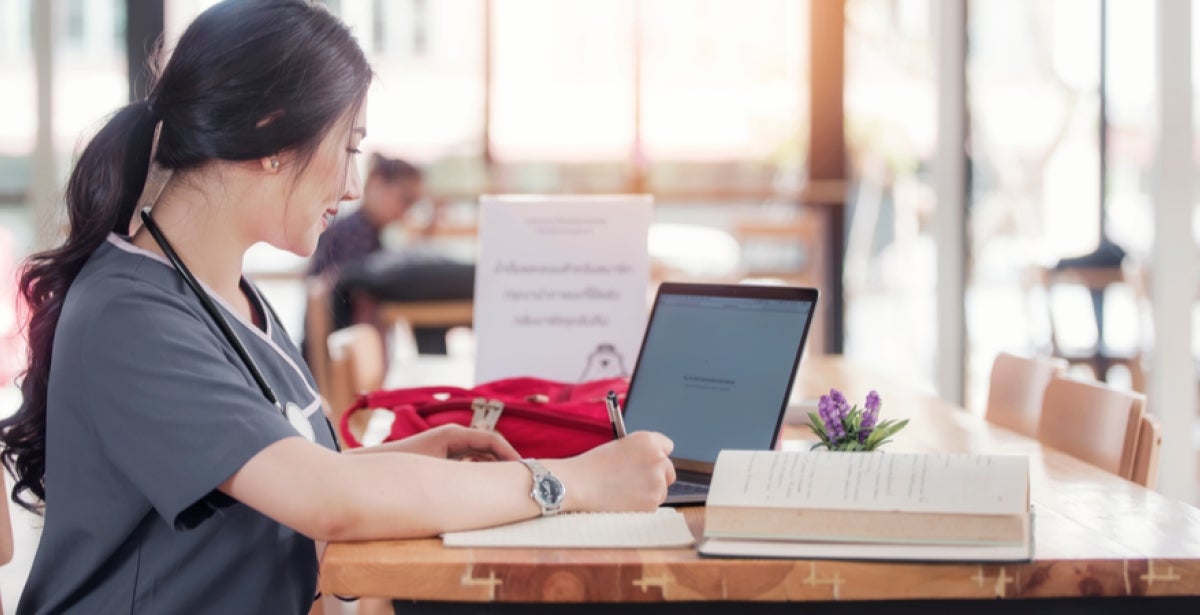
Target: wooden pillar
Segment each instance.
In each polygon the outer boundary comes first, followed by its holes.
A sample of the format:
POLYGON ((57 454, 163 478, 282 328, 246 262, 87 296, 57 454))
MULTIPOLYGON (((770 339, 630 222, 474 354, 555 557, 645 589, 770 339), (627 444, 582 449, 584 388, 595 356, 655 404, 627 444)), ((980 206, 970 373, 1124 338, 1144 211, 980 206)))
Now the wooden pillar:
POLYGON ((844 50, 845 0, 812 0, 810 4, 810 78, 811 82, 810 127, 811 133, 808 163, 809 203, 823 208, 827 216, 827 232, 825 286, 822 304, 826 316, 825 347, 828 353, 841 354, 844 347, 844 292, 843 277, 845 250, 846 159, 844 105, 845 54, 844 50))

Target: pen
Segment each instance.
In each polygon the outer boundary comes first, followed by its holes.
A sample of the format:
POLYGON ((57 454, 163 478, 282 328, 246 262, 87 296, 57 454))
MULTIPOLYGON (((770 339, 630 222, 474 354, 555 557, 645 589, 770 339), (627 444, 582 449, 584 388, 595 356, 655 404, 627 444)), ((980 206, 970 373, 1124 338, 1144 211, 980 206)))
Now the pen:
POLYGON ((615 391, 610 390, 607 395, 605 402, 613 432, 614 439, 619 439, 625 437, 626 432, 621 409, 619 405, 615 391))

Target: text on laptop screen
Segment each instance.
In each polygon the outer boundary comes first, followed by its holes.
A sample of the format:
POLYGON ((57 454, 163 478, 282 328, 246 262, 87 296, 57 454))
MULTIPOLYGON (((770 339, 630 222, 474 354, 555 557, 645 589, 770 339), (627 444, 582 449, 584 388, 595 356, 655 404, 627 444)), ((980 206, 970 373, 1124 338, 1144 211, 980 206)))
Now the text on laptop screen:
POLYGON ((672 457, 714 463, 720 449, 763 449, 773 445, 768 440, 781 413, 812 303, 807 301, 679 295, 661 295, 647 332, 634 381, 628 395, 627 424, 630 430, 661 431, 676 442, 672 457))

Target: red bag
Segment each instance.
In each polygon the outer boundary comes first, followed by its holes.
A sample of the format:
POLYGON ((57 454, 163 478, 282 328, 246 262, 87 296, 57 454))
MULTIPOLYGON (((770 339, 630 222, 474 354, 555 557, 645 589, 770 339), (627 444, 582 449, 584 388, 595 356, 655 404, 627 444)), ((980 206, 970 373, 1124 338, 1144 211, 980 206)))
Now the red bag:
POLYGON ((360 410, 389 409, 396 416, 385 441, 393 441, 448 423, 494 430, 503 435, 524 458, 560 458, 574 456, 614 439, 604 400, 611 389, 623 400, 629 383, 621 378, 600 380, 573 384, 524 377, 498 380, 467 389, 452 387, 424 387, 379 391, 360 395, 354 404, 342 414, 339 427, 344 441, 350 447, 362 446, 349 430, 349 418, 360 410))

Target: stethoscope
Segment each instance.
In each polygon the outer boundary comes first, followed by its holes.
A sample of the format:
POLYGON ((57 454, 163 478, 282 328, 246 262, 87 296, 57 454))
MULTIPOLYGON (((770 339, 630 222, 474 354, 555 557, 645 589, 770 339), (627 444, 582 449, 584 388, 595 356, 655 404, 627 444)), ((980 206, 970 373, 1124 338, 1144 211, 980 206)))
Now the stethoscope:
MULTIPOLYGON (((308 440, 315 443, 315 433, 311 424, 299 406, 293 402, 281 404, 278 397, 226 319, 208 294, 177 254, 150 215, 149 209, 143 209, 140 213, 143 224, 176 270, 186 283, 197 296, 205 309, 237 354, 266 398, 280 411, 297 432, 308 440)), ((270 314, 263 317, 272 317, 279 321, 273 309, 265 300, 260 298, 260 302, 270 314)), ((326 421, 330 434, 334 436, 331 425, 326 421)), ((336 447, 337 438, 332 437, 336 447)))

